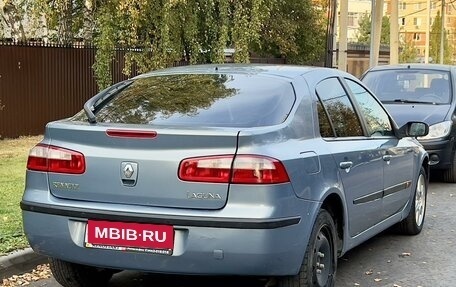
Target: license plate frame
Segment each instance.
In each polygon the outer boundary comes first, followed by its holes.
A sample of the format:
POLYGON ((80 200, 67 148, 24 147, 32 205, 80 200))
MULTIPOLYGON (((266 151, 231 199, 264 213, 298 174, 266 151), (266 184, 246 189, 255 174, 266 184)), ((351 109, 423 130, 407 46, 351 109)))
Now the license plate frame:
POLYGON ((94 248, 112 250, 125 251, 142 252, 166 255, 172 255, 174 246, 174 227, 170 225, 163 225, 144 223, 125 222, 97 220, 87 220, 84 244, 85 248, 94 248))

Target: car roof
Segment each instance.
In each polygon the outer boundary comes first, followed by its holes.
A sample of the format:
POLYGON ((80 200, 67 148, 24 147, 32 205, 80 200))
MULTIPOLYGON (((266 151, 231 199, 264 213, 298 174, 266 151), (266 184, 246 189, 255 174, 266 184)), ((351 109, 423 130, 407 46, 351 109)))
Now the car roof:
POLYGON ((340 74, 341 71, 334 69, 322 67, 281 64, 203 64, 201 65, 192 65, 168 68, 149 72, 136 77, 137 78, 160 75, 187 74, 242 74, 257 75, 270 76, 291 79, 309 72, 319 70, 325 70, 327 73, 340 74))
POLYGON ((455 68, 451 65, 441 64, 435 64, 413 63, 403 63, 403 64, 381 65, 376 66, 369 69, 369 71, 380 71, 384 70, 401 69, 421 69, 438 70, 449 71, 455 68))

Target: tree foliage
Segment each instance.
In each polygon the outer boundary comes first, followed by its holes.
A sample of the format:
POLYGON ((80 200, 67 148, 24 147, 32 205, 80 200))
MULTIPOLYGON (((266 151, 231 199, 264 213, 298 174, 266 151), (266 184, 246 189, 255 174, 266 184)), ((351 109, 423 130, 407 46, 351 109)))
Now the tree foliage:
MULTIPOLYGON (((5 0, 3 8, 1 12, 1 21, 8 27, 11 32, 11 36, 20 40, 25 41, 27 37, 23 22, 26 14, 25 10, 28 5, 22 0, 5 0)), ((3 29, 3 23, 0 23, 1 28, 3 29)), ((3 30, 1 33, 4 34, 3 30)))
MULTIPOLYGON (((371 31, 371 17, 370 13, 364 13, 360 19, 359 22, 359 27, 357 35, 357 41, 360 43, 370 43, 371 31)), ((388 16, 383 16, 382 18, 382 22, 381 35, 380 44, 389 44, 390 42, 390 21, 388 16)))
POLYGON ((288 0, 106 0, 7 0, 11 1, 26 1, 38 26, 44 27, 48 33, 48 38, 64 44, 71 44, 75 40, 95 43, 97 50, 94 68, 98 83, 101 89, 111 83, 111 67, 115 49, 126 49, 124 74, 130 75, 133 62, 140 73, 168 66, 176 61, 185 60, 191 63, 225 63, 225 48, 234 49, 233 61, 244 63, 249 61, 251 53, 287 57, 288 62, 303 64, 315 62, 324 56, 325 32, 327 22, 324 5, 317 2, 288 0))
POLYGON ((288 57, 290 62, 301 63, 314 61, 323 55, 324 43, 324 27, 321 22, 321 10, 317 10, 307 1, 279 0, 176 0, 172 1, 124 0, 112 0, 105 5, 113 8, 101 10, 96 19, 106 19, 99 22, 95 37, 98 48, 96 70, 103 87, 109 81, 106 70, 110 60, 108 54, 112 49, 112 45, 120 44, 127 48, 137 47, 138 49, 127 52, 125 73, 130 73, 129 68, 133 62, 137 63, 140 72, 151 70, 168 66, 175 61, 184 59, 193 63, 221 63, 225 61, 225 48, 234 48, 234 62, 248 63, 251 52, 288 57), (109 14, 104 17, 104 12, 109 14))
POLYGON ((81 40, 88 42, 92 41, 91 32, 94 28, 94 19, 96 0, 23 0, 28 2, 30 7, 30 13, 35 21, 35 25, 37 29, 41 29, 47 32, 47 36, 51 41, 69 45, 73 43, 76 40, 80 41, 81 40))
POLYGON ((418 55, 417 51, 411 39, 404 39, 400 44, 399 62, 402 63, 411 63, 416 62, 418 55))
MULTIPOLYGON (((441 43, 441 39, 442 19, 439 11, 438 11, 433 23, 431 27, 429 43, 429 55, 435 63, 439 62, 440 56, 441 43)), ((448 32, 444 29, 443 48, 443 62, 449 65, 452 61, 451 59, 452 55, 451 46, 449 45, 448 36, 448 32)))
POLYGON ((265 20, 259 32, 260 40, 253 49, 257 53, 262 54, 273 55, 279 57, 286 57, 290 63, 301 64, 307 64, 319 60, 324 56, 325 40, 325 32, 328 20, 323 12, 326 8, 323 3, 321 6, 315 6, 315 2, 309 1, 299 1, 278 0, 270 2, 265 20))

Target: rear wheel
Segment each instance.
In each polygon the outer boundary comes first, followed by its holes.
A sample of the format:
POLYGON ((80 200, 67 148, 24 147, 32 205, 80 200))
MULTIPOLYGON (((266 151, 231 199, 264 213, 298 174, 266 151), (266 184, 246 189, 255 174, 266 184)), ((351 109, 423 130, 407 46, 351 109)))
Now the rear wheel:
POLYGON ((337 263, 336 229, 333 219, 328 211, 321 209, 318 215, 311 234, 307 247, 302 265, 298 274, 293 276, 282 277, 278 282, 278 287, 329 287, 334 286, 337 263))
POLYGON ((453 156, 453 159, 452 164, 449 169, 444 170, 443 175, 443 179, 445 182, 454 183, 456 182, 456 152, 453 156))
POLYGON ((49 260, 50 264, 50 268, 54 277, 58 283, 65 287, 86 287, 107 286, 109 281, 113 275, 116 271, 110 269, 106 269, 82 265, 74 263, 63 261, 58 259, 50 258, 49 260))
POLYGON ((425 171, 422 166, 417 181, 416 188, 413 200, 411 209, 408 216, 398 225, 399 231, 401 234, 415 235, 420 233, 423 227, 425 215, 426 207, 427 193, 428 183, 425 171))

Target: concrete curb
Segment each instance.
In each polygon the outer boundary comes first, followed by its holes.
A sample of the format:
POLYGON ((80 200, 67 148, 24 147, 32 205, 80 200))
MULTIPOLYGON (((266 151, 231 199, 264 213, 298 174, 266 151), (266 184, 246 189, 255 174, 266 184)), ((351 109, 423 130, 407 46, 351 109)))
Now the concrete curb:
POLYGON ((0 280, 7 278, 13 275, 19 275, 30 271, 34 269, 37 265, 42 264, 47 262, 47 258, 34 252, 31 247, 26 249, 15 251, 12 253, 5 256, 0 256, 0 280))

